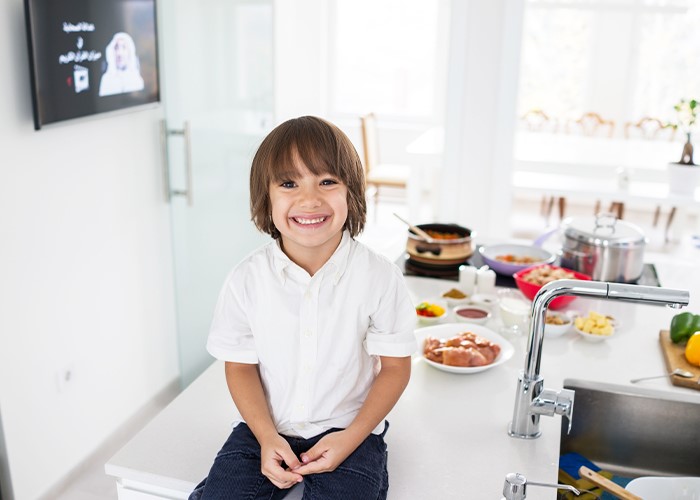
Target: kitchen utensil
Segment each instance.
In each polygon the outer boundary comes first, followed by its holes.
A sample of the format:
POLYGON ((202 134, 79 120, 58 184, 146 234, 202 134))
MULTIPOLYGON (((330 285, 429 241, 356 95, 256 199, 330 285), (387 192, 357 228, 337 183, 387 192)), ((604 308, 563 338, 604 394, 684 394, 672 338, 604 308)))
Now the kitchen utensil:
POLYGON ((630 383, 636 383, 645 380, 655 379, 660 378, 664 378, 668 376, 678 376, 684 378, 694 378, 694 374, 688 371, 680 369, 681 368, 677 368, 669 373, 663 375, 659 375, 643 377, 630 380, 630 383))
POLYGON ((431 242, 426 241, 420 236, 409 229, 406 249, 410 260, 423 264, 454 268, 455 274, 460 265, 464 264, 473 253, 472 239, 474 234, 470 229, 454 224, 430 223, 416 226, 425 232, 435 232, 449 237, 443 238, 433 237, 431 242))
POLYGON ((679 369, 695 374, 693 378, 686 378, 675 376, 670 377, 670 381, 673 385, 683 387, 700 390, 700 367, 692 365, 685 359, 685 348, 683 345, 675 344, 670 340, 669 330, 661 330, 659 334, 660 345, 667 371, 670 372, 679 369))
POLYGON ((497 273, 507 276, 511 276, 515 273, 525 268, 543 264, 549 264, 555 261, 556 256, 552 253, 535 245, 505 244, 483 245, 478 250, 485 264, 486 264, 497 273), (507 262, 498 259, 498 256, 514 256, 516 259, 529 258, 533 261, 527 263, 507 262))
POLYGON ((579 473, 581 477, 587 479, 610 493, 623 500, 643 500, 642 498, 626 490, 617 484, 585 466, 582 465, 579 469, 579 473))
POLYGON ((567 218, 562 224, 564 239, 562 244, 561 265, 588 275, 594 280, 629 283, 638 280, 642 273, 644 248, 647 243, 643 231, 635 225, 618 219, 613 214, 599 214, 594 217, 585 217, 567 218))
POLYGON ((413 225, 395 213, 392 214, 401 221, 405 223, 413 232, 422 238, 427 242, 432 243, 434 242, 433 238, 424 231, 418 227, 413 225))

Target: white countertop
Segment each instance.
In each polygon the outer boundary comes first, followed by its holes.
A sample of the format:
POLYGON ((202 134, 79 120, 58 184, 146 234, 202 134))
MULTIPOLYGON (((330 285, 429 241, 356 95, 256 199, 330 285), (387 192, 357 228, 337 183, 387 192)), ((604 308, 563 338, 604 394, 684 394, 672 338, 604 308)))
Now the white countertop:
MULTIPOLYGON (((518 372, 524 367, 525 337, 514 340, 515 355, 507 362, 490 370, 470 375, 451 374, 432 368, 419 357, 414 359, 411 381, 401 399, 388 417, 391 426, 386 438, 389 448, 390 500, 416 499, 499 498, 507 472, 520 472, 533 481, 555 483, 557 478, 561 417, 541 417, 542 436, 533 440, 514 439, 507 435, 507 427, 512 415, 518 372)), ((216 362, 107 463, 105 472, 118 478, 124 484, 135 483, 148 486, 152 491, 163 491, 175 498, 184 498, 207 473, 216 453, 228 436, 234 407, 226 387, 222 362, 216 362)), ((588 343, 572 331, 559 338, 544 338, 541 373, 547 388, 560 389, 566 377, 628 385, 631 378, 665 373, 658 337, 659 330, 668 328, 675 311, 668 308, 577 298, 570 308, 586 311, 591 309, 615 316, 622 324, 615 336, 601 343, 588 343)), ((657 262, 657 271, 663 286, 691 290, 690 311, 700 311, 700 271, 686 262, 657 262)), ((407 277, 407 282, 415 301, 438 296, 456 283, 443 280, 407 277)), ((681 392, 700 399, 700 391, 675 387, 666 378, 644 382, 645 387, 681 392)), ((557 497, 554 489, 533 487, 528 490, 528 499, 551 499, 557 497)), ((487 325, 498 332, 501 324, 497 314, 487 325)))

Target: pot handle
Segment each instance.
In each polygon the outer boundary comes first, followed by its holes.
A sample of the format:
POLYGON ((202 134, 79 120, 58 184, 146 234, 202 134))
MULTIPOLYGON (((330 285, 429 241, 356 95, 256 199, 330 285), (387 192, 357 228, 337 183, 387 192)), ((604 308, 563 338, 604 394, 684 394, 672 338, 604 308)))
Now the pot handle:
POLYGON ((537 247, 542 247, 543 244, 554 234, 559 231, 559 227, 546 231, 546 232, 539 236, 533 241, 533 245, 537 247))

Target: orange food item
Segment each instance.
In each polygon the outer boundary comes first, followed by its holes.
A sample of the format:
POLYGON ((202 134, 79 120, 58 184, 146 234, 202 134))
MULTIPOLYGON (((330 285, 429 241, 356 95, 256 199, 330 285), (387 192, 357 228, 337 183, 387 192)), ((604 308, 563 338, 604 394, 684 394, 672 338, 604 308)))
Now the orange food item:
POLYGON ((447 233, 428 229, 424 231, 432 238, 436 240, 452 240, 462 238, 461 234, 451 232, 447 233))
POLYGON ((496 359, 501 350, 500 346, 490 341, 471 332, 465 332, 448 339, 437 339, 433 337, 426 338, 424 344, 424 356, 429 360, 446 365, 461 367, 471 367, 482 366, 490 364, 496 359))
POLYGON ((508 263, 519 264, 532 264, 537 262, 540 260, 533 257, 527 256, 519 256, 511 254, 506 254, 504 255, 499 255, 495 257, 496 260, 508 263))
POLYGON ((685 350, 685 357, 689 363, 695 366, 700 366, 700 332, 696 332, 695 334, 690 337, 687 343, 685 350))

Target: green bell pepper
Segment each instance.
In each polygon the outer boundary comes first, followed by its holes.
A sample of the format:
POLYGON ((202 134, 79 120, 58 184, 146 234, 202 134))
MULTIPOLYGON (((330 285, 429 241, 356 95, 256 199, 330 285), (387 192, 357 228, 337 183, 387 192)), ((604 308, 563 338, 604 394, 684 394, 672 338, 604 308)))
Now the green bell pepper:
POLYGON ((695 332, 700 331, 700 315, 695 314, 688 312, 684 312, 674 316, 672 319, 670 329, 670 337, 673 343, 679 343, 687 341, 695 332))

